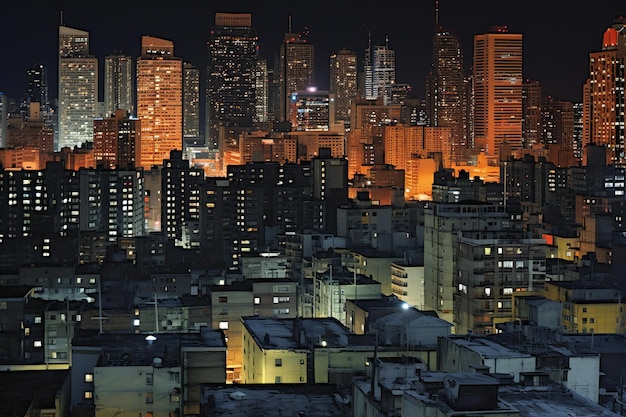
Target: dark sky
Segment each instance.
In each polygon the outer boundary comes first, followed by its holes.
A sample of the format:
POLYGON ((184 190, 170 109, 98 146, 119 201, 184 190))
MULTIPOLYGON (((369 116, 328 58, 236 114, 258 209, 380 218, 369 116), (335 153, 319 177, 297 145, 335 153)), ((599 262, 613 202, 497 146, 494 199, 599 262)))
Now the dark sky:
MULTIPOLYGON (((383 44, 388 36, 388 44, 396 53, 397 82, 410 83, 419 97, 423 97, 425 77, 431 62, 435 9, 435 0, 402 1, 388 0, 382 2, 337 0, 333 1, 321 0, 308 2, 242 1, 205 0, 200 2, 180 1, 124 2, 116 1, 42 1, 7 0, 0 9, 0 90, 15 99, 26 91, 26 69, 39 61, 49 69, 50 98, 56 98, 58 27, 62 10, 65 25, 90 32, 90 52, 103 62, 105 56, 117 50, 135 57, 139 54, 141 35, 149 35, 173 40, 176 55, 200 68, 204 79, 206 63, 206 43, 216 12, 250 12, 259 37, 260 53, 272 66, 291 16, 293 32, 309 29, 309 40, 316 48, 316 83, 319 89, 328 89, 328 56, 344 47, 356 51, 361 60, 367 44, 367 26, 374 44, 383 44)), ((524 77, 538 80, 542 83, 543 94, 566 100, 579 101, 583 84, 588 72, 588 53, 600 49, 603 31, 619 16, 626 13, 626 3, 613 0, 588 1, 542 0, 511 1, 497 0, 439 0, 439 22, 460 36, 467 70, 471 64, 473 35, 488 31, 492 25, 507 25, 510 31, 523 34, 524 56, 524 77)))

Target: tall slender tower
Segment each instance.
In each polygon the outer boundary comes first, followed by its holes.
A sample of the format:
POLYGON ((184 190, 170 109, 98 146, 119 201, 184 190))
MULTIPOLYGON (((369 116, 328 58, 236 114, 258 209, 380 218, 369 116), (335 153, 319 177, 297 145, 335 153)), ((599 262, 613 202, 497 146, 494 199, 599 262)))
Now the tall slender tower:
POLYGON ((506 26, 495 26, 489 33, 475 35, 474 40, 473 75, 474 89, 474 146, 484 150, 489 164, 498 165, 501 145, 507 143, 512 152, 522 148, 522 34, 510 33, 506 26))
POLYGON ((183 63, 181 59, 174 56, 174 46, 172 41, 144 35, 141 40, 141 54, 137 61, 137 115, 141 122, 141 141, 140 160, 137 165, 146 169, 163 164, 163 160, 169 159, 171 150, 182 150, 182 119, 183 63))
POLYGON ((372 87, 375 98, 382 97, 384 106, 392 104, 392 99, 393 87, 395 83, 395 51, 389 48, 388 41, 387 37, 384 45, 377 45, 373 47, 372 56, 372 87))
POLYGON ((541 85, 539 81, 527 79, 523 81, 522 96, 522 106, 523 148, 529 148, 542 142, 541 140, 542 132, 541 126, 542 102, 542 94, 541 85))
POLYGON ((131 56, 116 53, 105 57, 104 70, 104 95, 105 117, 112 117, 118 109, 127 110, 131 116, 135 114, 134 62, 131 56))
POLYGON ((612 164, 625 165, 625 118, 624 114, 626 94, 624 88, 626 57, 626 47, 625 18, 619 18, 614 21, 613 25, 604 32, 601 51, 593 52, 589 54, 589 77, 583 89, 584 134, 582 148, 585 149, 586 145, 591 144, 608 146, 607 163, 612 164))
POLYGON ((343 49, 338 52, 330 56, 330 94, 334 95, 335 103, 335 119, 343 121, 349 125, 352 102, 356 99, 358 86, 357 81, 357 54, 347 49, 343 49))
POLYGON ((190 63, 185 62, 183 66, 184 75, 183 78, 183 135, 185 144, 200 144, 200 71, 190 63))
POLYGON ((96 112, 98 85, 98 60, 89 54, 89 32, 60 25, 59 31, 58 106, 58 112, 59 134, 57 143, 55 147, 57 151, 64 147, 73 148, 93 140, 93 122, 96 112))
POLYGON ((304 90, 314 85, 314 46, 307 41, 308 31, 306 28, 302 31, 298 33, 292 33, 291 22, 291 16, 289 19, 289 32, 285 34, 284 41, 280 47, 280 114, 278 119, 284 121, 288 121, 292 119, 291 114, 291 96, 293 92, 304 90))
POLYGON ((256 64, 258 39, 256 29, 252 27, 252 17, 250 13, 215 13, 215 25, 211 31, 208 46, 207 115, 207 135, 208 143, 217 143, 222 153, 224 145, 224 134, 219 132, 225 127, 249 127, 253 124, 256 103, 255 86, 256 64))
POLYGON ((431 67, 427 85, 427 104, 429 124, 434 127, 447 127, 451 129, 452 148, 451 156, 452 162, 465 162, 466 158, 465 152, 467 145, 464 127, 465 97, 464 93, 463 54, 459 40, 456 35, 439 24, 438 14, 438 1, 436 7, 435 30, 433 42, 433 54, 431 67))

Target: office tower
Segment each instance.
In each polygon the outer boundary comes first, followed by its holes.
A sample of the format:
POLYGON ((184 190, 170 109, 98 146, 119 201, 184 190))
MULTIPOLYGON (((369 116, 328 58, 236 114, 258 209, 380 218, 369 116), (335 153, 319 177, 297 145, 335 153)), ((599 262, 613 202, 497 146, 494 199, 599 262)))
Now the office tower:
POLYGON ((620 17, 614 21, 613 25, 604 32, 601 51, 589 53, 589 77, 583 89, 584 121, 584 137, 583 150, 588 144, 603 145, 608 146, 607 163, 623 165, 625 161, 625 115, 625 101, 624 83, 626 59, 626 36, 624 29, 624 23, 626 19, 620 17))
POLYGON ((31 102, 39 102, 41 107, 49 105, 47 75, 46 67, 42 63, 37 63, 26 71, 28 83, 28 87, 26 95, 27 101, 26 105, 31 102))
POLYGON ((258 39, 256 29, 252 27, 252 18, 250 13, 215 13, 215 25, 211 30, 208 46, 207 109, 207 125, 206 134, 208 143, 217 143, 221 153, 226 139, 224 130, 233 127, 248 127, 252 126, 256 105, 255 89, 258 39))
POLYGON ((64 147, 72 148, 93 140, 93 121, 96 111, 98 87, 98 60, 89 54, 89 32, 61 25, 59 29, 58 111, 59 134, 56 147, 57 151, 64 147))
POLYGON ((548 97, 543 100, 542 109, 541 129, 542 133, 542 141, 548 149, 548 160, 559 167, 566 167, 578 165, 575 154, 574 131, 574 104, 568 101, 558 100, 548 97))
POLYGON ((541 85, 539 81, 527 79, 523 81, 522 86, 522 148, 529 148, 542 143, 541 121, 542 107, 542 94, 541 85))
POLYGON ((183 65, 183 136, 185 144, 200 145, 205 143, 200 140, 200 71, 190 63, 185 62, 183 65))
POLYGON ((268 69, 267 62, 265 59, 257 58, 255 73, 255 93, 256 99, 255 108, 256 108, 254 121, 258 123, 266 123, 270 120, 269 117, 269 81, 270 73, 268 69))
POLYGON ((136 115, 135 111, 134 62, 131 56, 120 54, 113 54, 105 57, 104 68, 104 117, 112 117, 118 109, 127 110, 130 115, 136 115))
POLYGON ((500 153, 500 147, 506 142, 513 152, 522 148, 522 34, 510 33, 506 26, 494 26, 490 32, 474 36, 473 77, 474 104, 474 146, 484 151, 489 165, 497 165, 500 153))
POLYGON ((292 113, 291 125, 293 130, 300 131, 328 131, 330 127, 334 125, 334 109, 335 103, 327 90, 319 90, 312 88, 304 91, 293 91, 291 100, 292 113))
POLYGON ((0 92, 0 148, 5 148, 7 144, 7 132, 8 108, 7 110, 8 103, 7 96, 2 92, 0 92))
POLYGON ((372 68, 372 83, 371 96, 365 98, 372 99, 383 98, 383 104, 388 105, 392 104, 392 88, 395 83, 395 51, 389 48, 387 37, 385 45, 375 45, 371 53, 372 58, 371 62, 372 68))
POLYGON ((134 169, 139 157, 141 132, 140 128, 141 124, 137 118, 131 116, 127 110, 118 108, 112 117, 104 118, 98 118, 94 120, 94 155, 97 165, 109 169, 121 168, 126 169, 134 169))
POLYGON ((53 129, 55 122, 55 114, 52 104, 49 99, 49 90, 47 76, 47 69, 43 64, 37 63, 26 71, 28 83, 27 91, 25 99, 22 105, 22 111, 30 117, 29 111, 30 109, 30 103, 35 102, 39 103, 39 116, 43 121, 46 128, 53 129))
POLYGON ((357 78, 357 54, 347 49, 343 49, 338 52, 330 56, 330 94, 334 95, 335 107, 335 120, 344 122, 344 124, 349 124, 352 102, 356 99, 358 87, 357 78))
POLYGON ((291 109, 290 105, 292 92, 301 91, 315 85, 314 70, 314 46, 307 41, 308 31, 306 28, 302 31, 298 33, 292 33, 291 20, 289 21, 289 32, 285 34, 283 42, 280 47, 279 75, 280 85, 280 112, 276 119, 283 121, 291 121, 291 109))
POLYGON ((433 54, 431 67, 427 82, 426 97, 429 122, 430 126, 451 128, 451 156, 452 162, 464 162, 466 158, 466 138, 463 127, 464 114, 465 110, 464 93, 463 54, 458 37, 453 33, 436 22, 436 28, 433 41, 433 54))
POLYGON ((149 169, 153 166, 161 166, 164 160, 168 158, 171 150, 182 149, 182 123, 183 63, 181 59, 174 56, 174 43, 168 40, 147 36, 143 36, 141 40, 141 54, 137 61, 137 115, 141 122, 141 145, 139 166, 149 169))

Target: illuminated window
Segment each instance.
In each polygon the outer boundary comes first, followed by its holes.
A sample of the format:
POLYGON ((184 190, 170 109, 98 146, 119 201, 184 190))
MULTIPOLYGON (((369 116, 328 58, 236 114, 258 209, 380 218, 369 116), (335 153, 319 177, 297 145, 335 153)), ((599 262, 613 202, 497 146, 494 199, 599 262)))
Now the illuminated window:
POLYGON ((228 321, 223 321, 219 322, 219 329, 226 330, 227 330, 229 326, 228 325, 228 321))
POLYGON ((484 247, 484 255, 490 256, 491 254, 491 249, 490 247, 486 247, 485 249, 484 247))
POLYGON ((85 391, 84 394, 84 398, 87 399, 92 399, 93 397, 93 392, 91 391, 85 391))
POLYGON ((36 347, 42 347, 42 341, 40 340, 35 340, 33 346, 36 347))
POLYGON ((486 287, 484 290, 484 294, 489 297, 490 295, 491 297, 491 289, 490 287, 486 287))
POLYGON ((260 304, 261 300, 260 301, 260 297, 254 297, 254 304, 256 305, 260 304))
POLYGON ((88 383, 93 382, 93 374, 91 373, 86 373, 84 376, 84 382, 88 383))

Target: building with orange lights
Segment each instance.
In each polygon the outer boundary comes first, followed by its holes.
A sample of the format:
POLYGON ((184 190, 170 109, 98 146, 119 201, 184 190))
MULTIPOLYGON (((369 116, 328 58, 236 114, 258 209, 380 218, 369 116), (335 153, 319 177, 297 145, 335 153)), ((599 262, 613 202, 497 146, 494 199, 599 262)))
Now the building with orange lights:
POLYGON ((137 115, 141 122, 141 148, 138 166, 148 169, 155 165, 162 165, 164 160, 169 158, 171 150, 182 150, 183 122, 182 105, 183 60, 174 56, 174 45, 172 41, 149 36, 143 36, 141 42, 141 55, 137 60, 137 115))
POLYGON ((136 117, 130 117, 129 112, 123 109, 118 109, 112 117, 95 119, 94 122, 94 155, 97 165, 112 169, 121 167, 125 169, 134 168, 139 159, 141 140, 141 123, 136 117))
POLYGON ((624 18, 615 19, 614 24, 604 32, 601 51, 589 53, 589 77, 583 88, 583 150, 587 144, 604 145, 608 147, 607 158, 607 163, 623 165, 625 161, 625 116, 624 67, 626 63, 626 36, 624 32, 624 18))
POLYGON ((475 35, 474 40, 473 74, 474 90, 474 146, 479 149, 484 149, 489 165, 497 165, 500 153, 500 147, 506 142, 514 152, 522 147, 522 34, 509 32, 507 26, 497 26, 487 33, 475 35))

